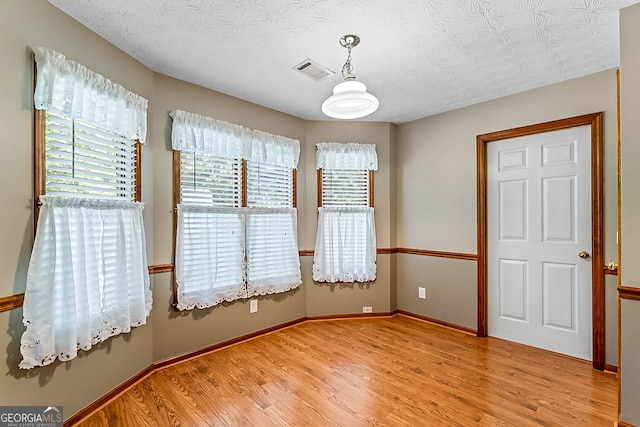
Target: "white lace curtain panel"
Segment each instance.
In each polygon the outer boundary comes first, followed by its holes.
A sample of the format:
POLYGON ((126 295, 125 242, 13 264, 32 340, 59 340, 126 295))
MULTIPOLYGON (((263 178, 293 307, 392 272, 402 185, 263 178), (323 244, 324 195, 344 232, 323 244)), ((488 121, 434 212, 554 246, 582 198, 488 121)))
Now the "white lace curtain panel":
POLYGON ((65 361, 76 357, 78 350, 88 350, 94 345, 112 336, 130 331, 132 327, 144 324, 151 310, 152 300, 146 256, 144 229, 142 222, 142 203, 123 201, 109 201, 41 196, 42 205, 31 259, 29 264, 23 311, 25 330, 21 340, 22 361, 19 366, 24 369, 47 365, 58 359, 65 361))
POLYGON ((245 231, 244 218, 238 208, 217 208, 206 206, 195 206, 180 204, 178 208, 178 216, 175 263, 177 290, 177 308, 181 310, 202 309, 213 306, 225 301, 231 301, 246 297, 245 276, 245 231))
POLYGON ((302 283, 297 235, 297 210, 293 208, 246 208, 246 226, 247 292, 247 296, 262 295, 285 292, 298 287, 302 283))
POLYGON ((374 208, 366 207, 328 207, 319 209, 318 227, 313 266, 313 280, 320 282, 366 282, 376 280, 376 246, 374 208))
POLYGON ((176 278, 178 294, 177 308, 181 310, 202 309, 220 304, 254 296, 285 292, 298 287, 301 283, 301 278, 297 239, 297 215, 295 209, 241 208, 220 208, 201 206, 178 205, 178 228, 176 244, 176 278))
POLYGON ((147 112, 148 100, 127 90, 121 86, 75 62, 67 59, 61 54, 51 49, 40 47, 33 48, 37 65, 37 81, 34 96, 35 109, 53 111, 114 132, 127 138, 145 143, 147 131, 147 112))

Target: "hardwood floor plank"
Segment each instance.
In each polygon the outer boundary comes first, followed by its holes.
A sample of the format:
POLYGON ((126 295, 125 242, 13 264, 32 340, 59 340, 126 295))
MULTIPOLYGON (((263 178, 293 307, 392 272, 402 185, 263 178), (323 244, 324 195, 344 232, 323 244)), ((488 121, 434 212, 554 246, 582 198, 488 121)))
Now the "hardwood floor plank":
POLYGON ((589 426, 612 425, 617 415, 617 381, 616 376, 593 370, 588 362, 493 338, 481 338, 401 315, 388 318, 370 318, 306 322, 209 353, 156 371, 82 422, 82 426, 353 426, 433 425, 441 426, 589 426))
MULTIPOLYGON (((274 395, 280 396, 278 402, 267 409, 267 412, 278 412, 281 417, 291 421, 284 425, 314 426, 312 425, 340 426, 339 422, 335 418, 341 416, 340 412, 325 410, 320 411, 316 406, 315 401, 318 398, 312 393, 301 392, 298 387, 286 387, 281 383, 268 383, 264 387, 273 391, 274 395)), ((345 414, 348 420, 348 414, 345 414)), ((328 402, 328 399, 323 401, 328 402)))
POLYGON ((488 427, 509 427, 511 426, 507 423, 489 414, 485 414, 478 424, 479 426, 488 427))

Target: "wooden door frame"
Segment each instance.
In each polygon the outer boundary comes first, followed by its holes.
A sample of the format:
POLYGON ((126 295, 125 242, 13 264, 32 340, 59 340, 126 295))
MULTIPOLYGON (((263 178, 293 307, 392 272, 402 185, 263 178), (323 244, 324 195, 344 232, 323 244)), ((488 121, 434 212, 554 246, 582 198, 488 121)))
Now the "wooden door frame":
POLYGON ((488 333, 488 295, 487 262, 488 258, 487 237, 487 144, 507 139, 587 125, 591 125, 591 194, 592 216, 592 337, 592 362, 595 369, 603 370, 605 365, 605 329, 603 257, 604 207, 603 146, 602 123, 603 112, 595 113, 485 134, 477 136, 477 234, 478 253, 477 274, 477 336, 486 337, 488 333))

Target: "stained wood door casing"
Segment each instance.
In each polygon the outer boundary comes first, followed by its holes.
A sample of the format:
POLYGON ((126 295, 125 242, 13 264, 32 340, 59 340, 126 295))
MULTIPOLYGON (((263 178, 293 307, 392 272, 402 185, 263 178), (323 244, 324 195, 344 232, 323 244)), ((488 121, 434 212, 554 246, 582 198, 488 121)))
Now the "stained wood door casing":
POLYGON ((506 139, 586 125, 591 125, 591 171, 592 235, 591 249, 592 269, 592 323, 593 367, 602 370, 605 366, 605 329, 603 256, 604 246, 604 209, 603 130, 603 113, 599 112, 521 127, 498 131, 477 136, 477 240, 478 244, 477 253, 478 260, 477 285, 477 336, 486 337, 488 328, 487 277, 487 147, 492 143, 506 139))

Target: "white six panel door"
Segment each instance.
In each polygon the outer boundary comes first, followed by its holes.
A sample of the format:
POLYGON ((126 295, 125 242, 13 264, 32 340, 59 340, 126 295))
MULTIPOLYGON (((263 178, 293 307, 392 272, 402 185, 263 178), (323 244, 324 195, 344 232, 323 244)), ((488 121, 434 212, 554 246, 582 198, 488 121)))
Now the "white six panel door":
POLYGON ((591 126, 583 126, 495 142, 488 144, 488 331, 489 335, 589 360, 592 356, 591 258, 581 259, 578 253, 591 250, 591 126))

